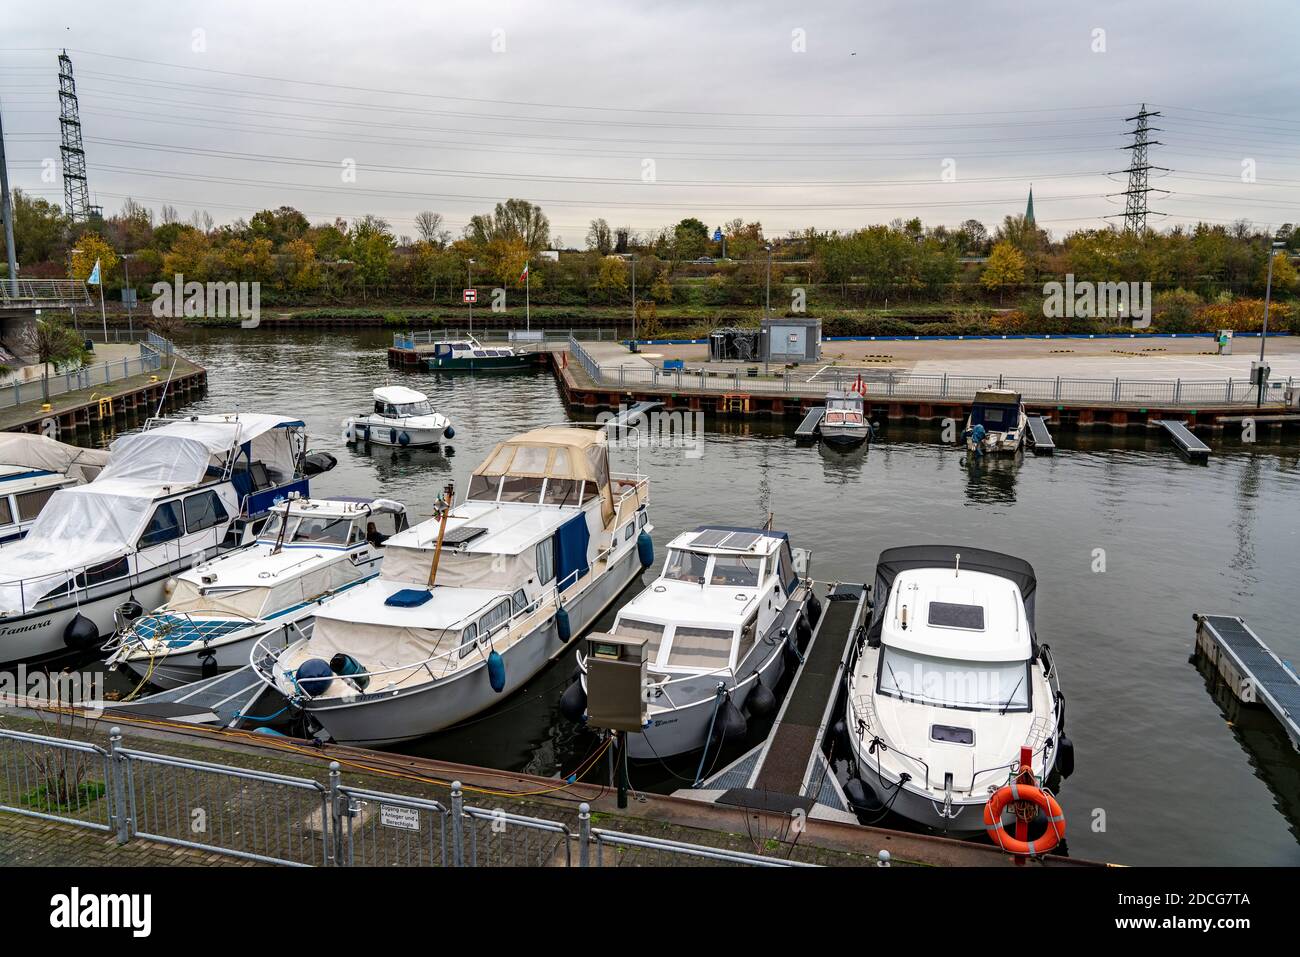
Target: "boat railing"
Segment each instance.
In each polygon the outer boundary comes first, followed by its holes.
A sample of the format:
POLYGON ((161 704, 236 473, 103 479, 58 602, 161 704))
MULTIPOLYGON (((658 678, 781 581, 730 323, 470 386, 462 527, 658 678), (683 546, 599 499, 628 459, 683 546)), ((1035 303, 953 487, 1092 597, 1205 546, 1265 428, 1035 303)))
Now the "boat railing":
MULTIPOLYGON (((106 663, 113 664, 120 651, 124 654, 137 648, 145 649, 151 641, 158 643, 169 651, 171 640, 191 636, 190 641, 207 642, 207 637, 212 630, 213 619, 195 620, 195 611, 177 611, 169 609, 165 606, 125 623, 103 644, 102 651, 106 653, 106 663), (140 627, 154 622, 155 628, 152 634, 146 635, 139 631, 140 627)), ((244 621, 245 627, 259 624, 262 619, 231 609, 208 609, 221 614, 220 622, 235 620, 244 621)), ((161 649, 155 648, 151 654, 156 655, 161 649)))

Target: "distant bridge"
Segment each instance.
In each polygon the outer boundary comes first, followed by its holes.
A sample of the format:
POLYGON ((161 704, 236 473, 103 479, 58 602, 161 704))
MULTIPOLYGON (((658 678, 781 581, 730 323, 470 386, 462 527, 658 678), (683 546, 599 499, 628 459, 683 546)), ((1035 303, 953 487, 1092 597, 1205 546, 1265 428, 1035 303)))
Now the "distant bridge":
POLYGON ((75 280, 43 279, 0 279, 0 311, 27 311, 46 308, 68 308, 76 306, 89 306, 92 300, 86 283, 75 280))

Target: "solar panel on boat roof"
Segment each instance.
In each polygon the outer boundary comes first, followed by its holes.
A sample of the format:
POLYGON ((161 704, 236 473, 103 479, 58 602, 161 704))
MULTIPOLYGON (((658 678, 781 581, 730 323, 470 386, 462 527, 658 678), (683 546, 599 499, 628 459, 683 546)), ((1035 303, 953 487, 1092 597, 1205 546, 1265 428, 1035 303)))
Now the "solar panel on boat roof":
POLYGON ((761 537, 759 534, 746 532, 736 532, 728 536, 721 547, 740 550, 747 550, 753 546, 761 537))
POLYGON ((483 527, 471 526, 463 526, 446 531, 443 540, 445 546, 454 547, 465 544, 484 534, 487 530, 483 527))
POLYGON ((732 533, 728 530, 716 529, 708 529, 698 534, 692 544, 708 547, 716 547, 723 541, 729 537, 732 533))
POLYGON ((933 626, 980 630, 984 630, 984 608, 979 605, 930 601, 927 622, 933 626))
POLYGON ((741 550, 747 550, 760 539, 761 535, 749 532, 737 532, 724 529, 707 529, 697 535, 692 544, 697 546, 741 550))

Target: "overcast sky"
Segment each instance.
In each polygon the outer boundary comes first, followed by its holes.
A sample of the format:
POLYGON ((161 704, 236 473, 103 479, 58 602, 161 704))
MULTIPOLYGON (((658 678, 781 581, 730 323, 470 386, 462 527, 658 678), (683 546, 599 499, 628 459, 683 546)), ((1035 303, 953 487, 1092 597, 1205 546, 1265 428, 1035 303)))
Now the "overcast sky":
POLYGON ((406 2, 134 1, 27 4, 0 38, 0 90, 12 184, 61 202, 61 180, 42 182, 42 161, 58 158, 57 50, 65 45, 73 57, 92 195, 110 213, 128 196, 156 209, 169 201, 186 218, 197 208, 224 223, 269 206, 294 205, 316 222, 376 212, 406 235, 418 210, 439 210, 457 233, 470 216, 511 195, 541 203, 566 245, 581 245, 591 217, 644 232, 694 214, 711 227, 736 217, 762 221, 769 236, 808 226, 843 229, 917 215, 928 225, 978 218, 991 228, 1006 214, 1022 212, 1031 181, 1038 221, 1057 236, 1123 211, 1124 176, 1106 176, 1128 164, 1124 121, 1144 101, 1163 111, 1150 161, 1174 172, 1151 174, 1170 196, 1152 195, 1153 225, 1246 218, 1261 225, 1300 221, 1300 100, 1296 84, 1300 24, 1295 2, 934 3, 851 0, 824 3, 406 2))

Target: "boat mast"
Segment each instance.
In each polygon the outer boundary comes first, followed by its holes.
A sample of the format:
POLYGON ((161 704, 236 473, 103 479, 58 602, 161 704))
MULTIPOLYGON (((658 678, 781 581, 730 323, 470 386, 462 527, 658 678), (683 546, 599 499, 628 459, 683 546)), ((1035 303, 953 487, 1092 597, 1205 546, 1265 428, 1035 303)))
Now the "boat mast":
POLYGON ((439 529, 428 584, 430 588, 434 586, 439 565, 448 515, 452 506, 454 495, 454 483, 448 483, 444 490, 439 529))

